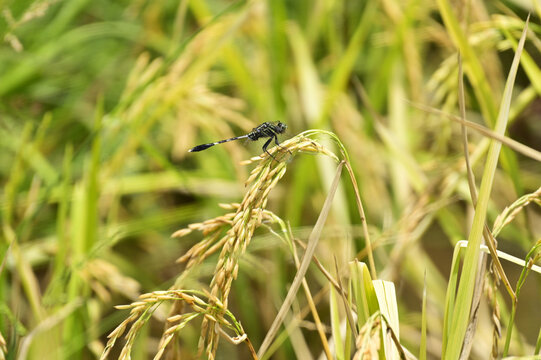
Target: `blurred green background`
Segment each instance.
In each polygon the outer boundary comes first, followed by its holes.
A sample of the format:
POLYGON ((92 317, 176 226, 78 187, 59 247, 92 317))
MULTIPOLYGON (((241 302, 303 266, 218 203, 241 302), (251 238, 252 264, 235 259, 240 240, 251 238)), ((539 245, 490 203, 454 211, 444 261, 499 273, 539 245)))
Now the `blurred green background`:
MULTIPOLYGON (((467 237, 473 213, 465 172, 460 126, 441 116, 416 109, 412 101, 458 115, 458 76, 456 36, 441 16, 447 5, 463 27, 472 55, 465 61, 466 105, 468 119, 493 128, 506 78, 527 13, 532 12, 525 52, 529 62, 520 67, 512 102, 508 136, 541 151, 541 34, 539 1, 370 1, 303 0, 295 1, 160 1, 14 0, 1 2, 0 29, 3 41, 0 51, 0 195, 1 222, 0 331, 5 341, 5 358, 58 359, 98 359, 109 334, 128 314, 112 307, 134 301, 140 293, 170 288, 184 267, 174 261, 201 237, 198 233, 178 240, 169 237, 175 230, 225 213, 217 204, 241 201, 250 167, 238 163, 260 153, 261 144, 227 143, 199 153, 187 153, 192 146, 246 133, 263 121, 284 121, 289 127, 283 139, 313 127, 335 132, 348 151, 359 186, 373 245, 379 277, 396 283, 399 302, 402 344, 418 354, 423 280, 427 275, 429 358, 440 358, 442 311, 454 243, 467 237)), ((233 287, 230 308, 258 347, 296 270, 285 245, 262 228, 251 243, 233 287)), ((302 153, 289 161, 288 172, 271 194, 269 208, 291 225, 294 235, 305 241, 320 211, 335 170, 331 160, 302 153)), ((366 262, 365 243, 350 181, 345 176, 316 253, 331 270, 335 259, 342 265, 356 257, 366 262)), ((505 148, 496 175, 487 220, 489 227, 504 207, 541 186, 541 164, 505 148)), ((533 275, 522 290, 512 350, 531 354, 539 332, 541 282, 533 275)), ((536 205, 525 208, 499 236, 499 248, 522 259, 541 234, 541 213, 536 205)), ((162 310, 141 333, 133 359, 153 358, 167 312, 162 310)), ((492 342, 491 310, 484 304, 472 357, 486 358, 492 342)), ((470 130, 469 145, 475 174, 481 178, 488 139, 470 130)), ((182 331, 182 350, 187 359, 195 356, 200 328, 194 324, 182 331)), ((247 350, 223 342, 217 358, 248 358, 247 350)), ((314 357, 322 351, 314 330, 307 324, 302 329, 314 357)), ((211 275, 217 258, 211 258, 195 283, 203 288, 211 275)), ((296 358, 288 339, 274 355, 276 359, 296 358)), ((314 269, 310 270, 314 293, 327 281, 314 269)), ((502 317, 507 316, 509 300, 504 290, 499 294, 502 317)), ((522 268, 504 263, 513 285, 522 268)), ((321 142, 336 152, 331 142, 322 137, 321 142)))

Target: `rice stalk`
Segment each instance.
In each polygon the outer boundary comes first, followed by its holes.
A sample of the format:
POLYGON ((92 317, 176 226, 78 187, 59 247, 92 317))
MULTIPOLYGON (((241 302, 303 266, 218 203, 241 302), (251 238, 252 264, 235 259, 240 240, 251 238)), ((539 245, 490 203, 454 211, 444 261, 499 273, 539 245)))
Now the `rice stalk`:
POLYGON ((494 237, 497 237, 503 228, 510 223, 511 223, 521 210, 532 202, 534 202, 541 206, 541 187, 534 192, 523 196, 518 199, 510 205, 505 208, 502 212, 496 219, 494 223, 492 233, 494 237))
POLYGON ((157 360, 162 358, 165 349, 176 333, 186 326, 189 322, 199 316, 208 317, 220 325, 235 332, 237 336, 242 338, 245 335, 241 325, 230 312, 225 309, 220 301, 199 291, 191 290, 169 290, 165 291, 157 291, 150 293, 142 294, 138 300, 128 305, 124 305, 116 306, 117 309, 130 309, 130 315, 118 326, 110 333, 108 342, 100 358, 102 360, 107 359, 110 352, 118 339, 124 335, 126 342, 123 347, 118 360, 129 359, 135 338, 143 326, 162 303, 168 301, 181 302, 191 307, 194 312, 170 316, 167 320, 168 323, 174 323, 174 326, 170 326, 163 336, 160 342, 158 351, 153 359, 157 360), (217 312, 214 308, 221 308, 217 312), (208 300, 204 300, 205 296, 208 300))
MULTIPOLYGON (((194 231, 202 232, 204 238, 188 250, 177 262, 187 262, 186 269, 179 277, 174 287, 166 292, 156 292, 141 296, 140 301, 121 308, 131 308, 130 316, 109 335, 110 339, 102 356, 104 360, 118 338, 132 325, 125 336, 127 341, 123 348, 121 359, 129 357, 135 336, 150 317, 160 303, 166 300, 181 300, 174 302, 160 341, 159 349, 155 359, 162 358, 171 347, 167 347, 183 327, 198 314, 204 314, 198 351, 200 356, 205 349, 208 359, 214 360, 223 326, 232 327, 232 323, 225 320, 224 315, 232 316, 228 311, 228 299, 233 280, 237 277, 239 269, 239 260, 246 250, 256 229, 265 222, 275 222, 276 216, 266 209, 269 194, 286 172, 289 161, 298 153, 309 153, 326 155, 338 162, 338 157, 310 137, 317 135, 329 135, 328 132, 311 130, 300 134, 269 150, 270 154, 264 154, 244 162, 243 164, 257 163, 246 182, 248 189, 242 202, 222 205, 223 208, 234 211, 200 223, 191 224, 187 228, 176 231, 172 236, 178 238, 183 237, 194 231), (186 293, 195 291, 183 289, 185 281, 195 267, 217 251, 220 253, 210 285, 207 303, 186 293), (183 310, 185 304, 191 306, 195 313, 187 316, 183 310)), ((236 326, 238 337, 244 333, 236 326)), ((331 134, 334 140, 339 143, 338 139, 331 134)), ((239 339, 229 339, 234 343, 239 339)), ((344 155, 345 150, 340 146, 344 155)))

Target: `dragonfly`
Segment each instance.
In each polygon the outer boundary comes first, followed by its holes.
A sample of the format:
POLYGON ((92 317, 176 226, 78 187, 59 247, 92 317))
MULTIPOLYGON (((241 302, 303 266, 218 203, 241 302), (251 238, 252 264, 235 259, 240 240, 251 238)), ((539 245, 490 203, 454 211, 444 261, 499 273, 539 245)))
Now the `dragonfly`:
POLYGON ((248 139, 252 141, 256 141, 262 138, 270 138, 263 144, 262 150, 268 154, 274 159, 276 160, 273 155, 269 153, 267 149, 273 139, 275 144, 280 147, 278 140, 278 135, 283 133, 287 130, 287 125, 281 122, 264 122, 251 130, 248 134, 218 141, 216 142, 198 145, 190 149, 189 152, 197 152, 205 150, 215 145, 241 139, 248 139))

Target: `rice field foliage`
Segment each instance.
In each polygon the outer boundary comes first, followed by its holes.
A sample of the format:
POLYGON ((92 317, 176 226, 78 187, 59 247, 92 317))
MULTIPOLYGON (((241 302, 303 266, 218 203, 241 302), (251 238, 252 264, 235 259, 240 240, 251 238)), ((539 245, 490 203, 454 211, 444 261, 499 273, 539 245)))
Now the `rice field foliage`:
POLYGON ((162 1, 10 0, 0 3, 0 223, 0 359, 282 359, 489 358, 541 356, 541 68, 541 4, 537 1, 333 1, 329 0, 269 1, 162 1), (232 141, 195 154, 187 151, 194 146, 245 134, 262 122, 285 122, 288 131, 265 153, 260 142, 232 141))

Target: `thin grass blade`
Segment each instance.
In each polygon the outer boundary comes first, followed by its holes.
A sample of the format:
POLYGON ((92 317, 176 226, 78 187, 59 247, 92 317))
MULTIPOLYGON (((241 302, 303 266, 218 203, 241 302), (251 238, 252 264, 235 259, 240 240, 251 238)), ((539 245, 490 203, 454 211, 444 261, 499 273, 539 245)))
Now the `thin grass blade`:
MULTIPOLYGON (((477 265, 480 254, 480 248, 489 200, 501 146, 500 142, 492 141, 489 150, 480 188, 478 201, 469 238, 461 277, 457 294, 455 313, 449 336, 450 340, 444 354, 446 359, 455 359, 459 357, 462 348, 462 344, 469 321, 470 311, 476 275, 477 265)), ((518 46, 507 80, 500 110, 494 131, 502 136, 505 131, 512 97, 512 92, 526 36, 528 19, 518 46)))

